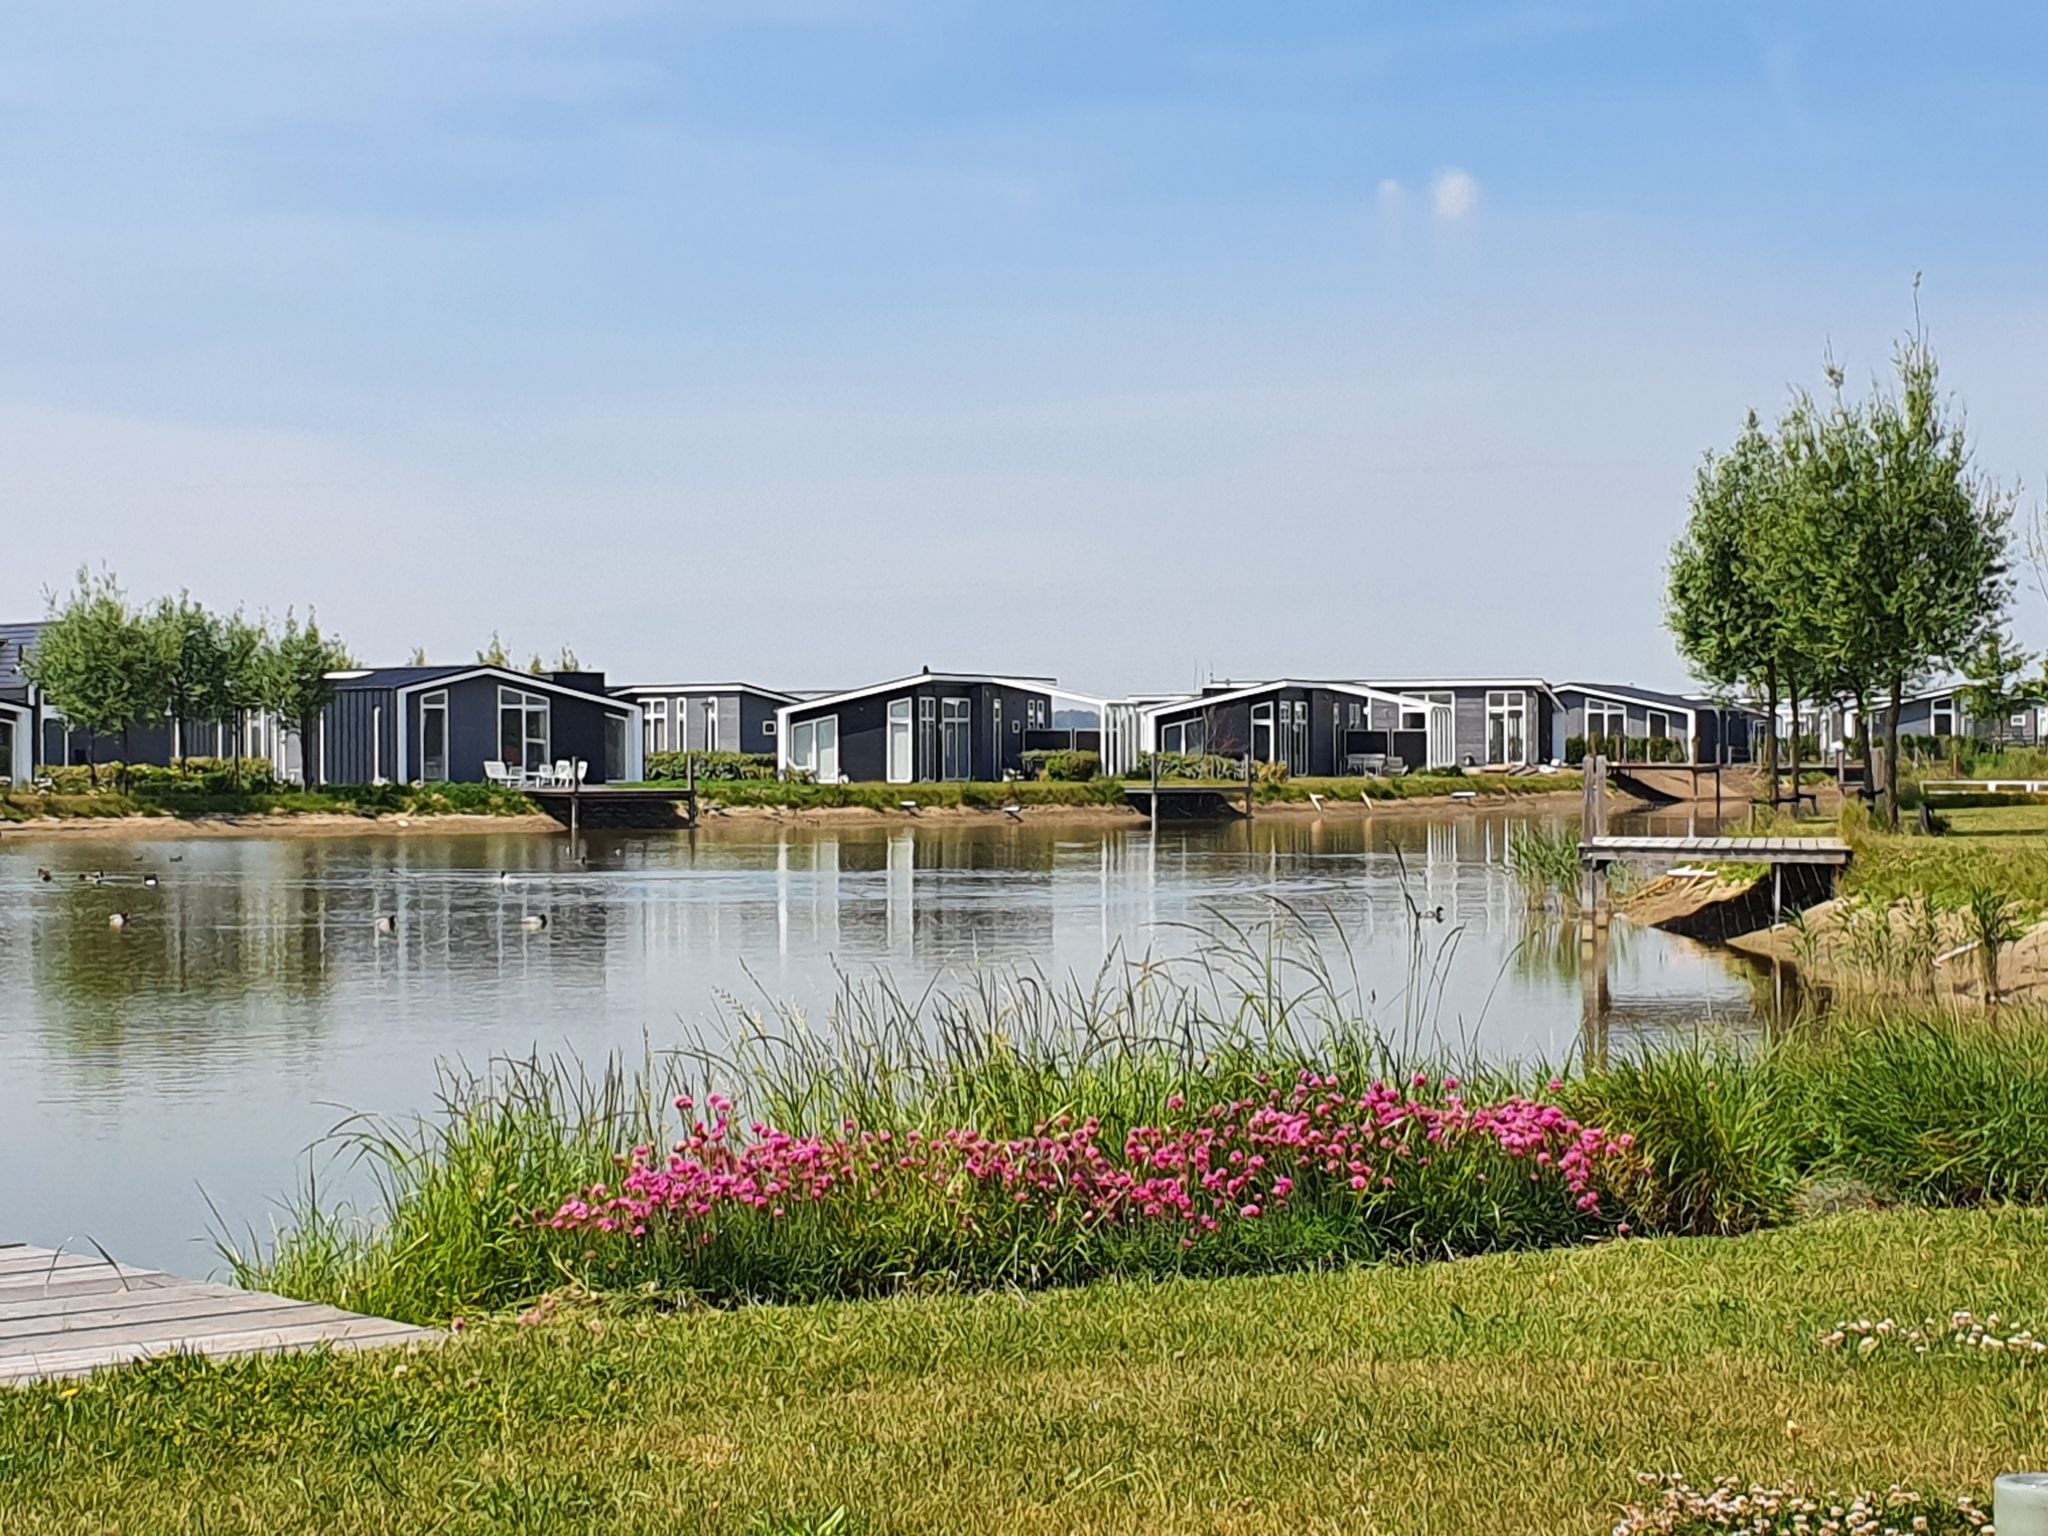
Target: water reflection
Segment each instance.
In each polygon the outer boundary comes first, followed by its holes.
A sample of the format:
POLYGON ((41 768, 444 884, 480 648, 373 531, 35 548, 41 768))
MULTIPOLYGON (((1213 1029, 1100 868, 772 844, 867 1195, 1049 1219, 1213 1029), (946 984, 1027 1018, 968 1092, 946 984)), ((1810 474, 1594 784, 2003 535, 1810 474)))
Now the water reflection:
MULTIPOLYGON (((1215 827, 1067 827, 947 820, 837 827, 731 821, 692 835, 564 837, 484 833, 133 842, 79 835, 0 840, 0 1169, 31 1171, 0 1183, 0 1237, 94 1237, 144 1260, 207 1267, 183 1244, 205 1224, 198 1183, 238 1222, 261 1218, 265 1198, 288 1186, 298 1154, 348 1107, 397 1112, 431 1103, 436 1061, 565 1048, 590 1058, 675 1041, 684 1022, 705 1024, 719 996, 787 998, 820 1015, 846 976, 884 971, 905 993, 959 981, 992 964, 1091 976, 1109 955, 1184 957, 1222 920, 1256 926, 1281 902, 1324 947, 1334 973, 1355 978, 1362 1012, 1411 1046, 1561 1062, 1577 1050, 1583 1002, 1573 929, 1535 916, 1505 865, 1511 815, 1475 810, 1438 817, 1271 817, 1215 827)), ((1689 942, 1621 926, 1612 931, 1602 1023, 1608 1045, 1697 1028, 1703 1013, 1744 1020, 1755 1004, 1745 976, 1689 942)))

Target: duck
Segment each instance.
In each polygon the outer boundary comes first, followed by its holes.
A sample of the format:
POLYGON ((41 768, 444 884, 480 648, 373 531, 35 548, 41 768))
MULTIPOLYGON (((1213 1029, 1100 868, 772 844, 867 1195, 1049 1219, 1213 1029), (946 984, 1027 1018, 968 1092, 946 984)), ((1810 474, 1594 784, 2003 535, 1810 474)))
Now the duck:
POLYGON ((126 927, 128 920, 127 915, 119 911, 109 914, 107 921, 109 928, 117 930, 126 927))
POLYGON ((384 935, 395 934, 397 925, 395 917, 389 914, 379 914, 374 921, 374 927, 377 933, 384 935))
POLYGON ((39 882, 47 883, 53 881, 53 873, 48 869, 39 867, 37 871, 37 878, 39 882))
POLYGON ((501 885, 511 885, 516 883, 516 878, 511 872, 501 870, 497 878, 501 885))
POLYGON ((142 883, 146 888, 155 888, 160 884, 159 877, 153 873, 148 873, 144 875, 142 883))
POLYGON ((521 918, 520 926, 524 931, 535 932, 542 931, 547 927, 548 921, 547 916, 540 914, 530 914, 521 918))

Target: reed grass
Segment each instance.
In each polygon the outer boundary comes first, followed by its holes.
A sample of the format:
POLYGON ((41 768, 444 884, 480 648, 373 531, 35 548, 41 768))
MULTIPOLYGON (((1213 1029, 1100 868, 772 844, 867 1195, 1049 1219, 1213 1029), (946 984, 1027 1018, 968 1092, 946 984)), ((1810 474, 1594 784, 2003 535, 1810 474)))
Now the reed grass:
POLYGON ((1737 1234, 1792 1220, 1804 1189, 1846 1179, 1886 1202, 2048 1201, 2048 1025, 2013 1009, 1994 1027, 1883 1012, 1839 1017, 1766 1043, 1665 1045, 1560 1072, 1454 1063, 1416 1046, 1452 947, 1418 914, 1405 1033, 1392 1038, 1364 1014, 1356 980, 1293 930, 1225 930, 1190 962, 1124 961, 1062 984, 1028 971, 985 972, 963 987, 904 996, 882 979, 847 985, 831 1015, 816 1022, 787 1006, 731 1007, 708 1041, 596 1072, 536 1058, 448 1076, 436 1113, 395 1124, 357 1120, 340 1130, 337 1149, 368 1167, 374 1196, 353 1209, 309 1188, 272 1239, 223 1243, 242 1283, 414 1322, 522 1306, 559 1287, 731 1302, 1079 1284, 1104 1278, 1261 1273, 1597 1241, 1622 1229, 1679 1235, 1737 1234), (855 1199, 647 1220, 645 1232, 552 1229, 545 1217, 599 1185, 613 1194, 631 1148, 664 1148, 689 1132, 675 1099, 730 1095, 735 1123, 790 1136, 832 1137, 848 1125, 908 1148, 968 1131, 1001 1141, 1084 1126, 1113 1157, 1129 1135, 1190 1125, 1211 1105, 1242 1106, 1303 1079, 1405 1082, 1418 1075, 1476 1105, 1530 1094, 1634 1148, 1601 1169, 1597 1215, 1521 1179, 1486 1146, 1437 1147, 1431 1174, 1366 1198, 1305 1176, 1294 1200, 1189 1242, 1171 1223, 1091 1223, 1079 1202, 1010 1211, 921 1176, 879 1177, 855 1199))

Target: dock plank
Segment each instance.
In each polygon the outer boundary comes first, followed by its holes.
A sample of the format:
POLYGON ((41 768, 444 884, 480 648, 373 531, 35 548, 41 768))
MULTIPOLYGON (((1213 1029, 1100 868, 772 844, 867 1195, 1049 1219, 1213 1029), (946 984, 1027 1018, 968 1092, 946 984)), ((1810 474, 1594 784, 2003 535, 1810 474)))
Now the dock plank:
POLYGON ((1728 862, 1846 866, 1853 853, 1848 844, 1833 838, 1758 838, 1679 836, 1605 836, 1585 840, 1579 845, 1582 864, 1603 864, 1626 858, 1671 858, 1675 860, 1714 859, 1728 862))
POLYGON ((312 1348, 377 1348, 431 1342, 441 1337, 434 1330, 226 1285, 185 1280, 150 1269, 109 1263, 105 1258, 8 1243, 0 1246, 0 1386, 79 1376, 101 1369, 170 1354, 194 1354, 223 1359, 312 1348))

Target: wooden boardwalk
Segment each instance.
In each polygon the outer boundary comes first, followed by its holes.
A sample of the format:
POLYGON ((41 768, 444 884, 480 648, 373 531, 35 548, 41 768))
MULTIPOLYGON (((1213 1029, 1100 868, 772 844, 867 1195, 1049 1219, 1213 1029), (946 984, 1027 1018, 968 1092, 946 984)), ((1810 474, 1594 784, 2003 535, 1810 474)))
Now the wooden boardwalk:
POLYGON ((1849 845, 1834 838, 1755 838, 1683 836, 1593 836, 1579 845, 1582 865, 1598 868, 1625 859, 1670 857, 1675 860, 1749 864, 1847 866, 1852 855, 1849 845))
POLYGON ((435 1340, 439 1335, 427 1329, 223 1285, 184 1280, 152 1270, 112 1264, 94 1254, 67 1253, 0 1242, 0 1386, 85 1375, 97 1369, 177 1352, 225 1358, 326 1346, 338 1349, 378 1348, 435 1340))

